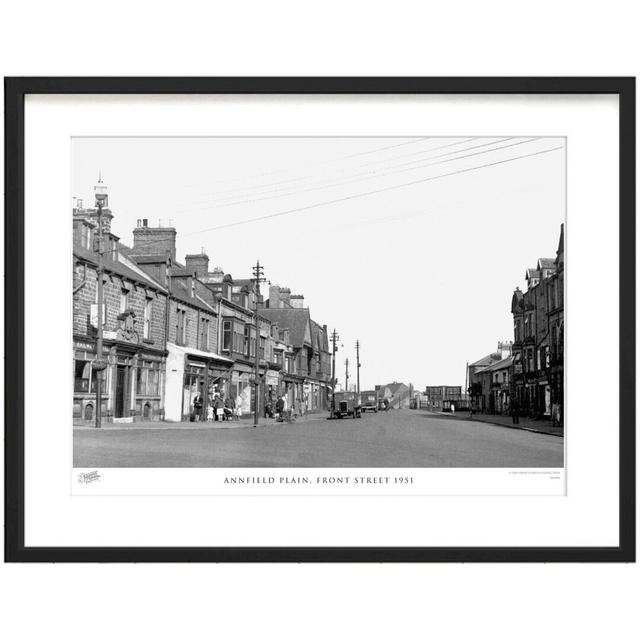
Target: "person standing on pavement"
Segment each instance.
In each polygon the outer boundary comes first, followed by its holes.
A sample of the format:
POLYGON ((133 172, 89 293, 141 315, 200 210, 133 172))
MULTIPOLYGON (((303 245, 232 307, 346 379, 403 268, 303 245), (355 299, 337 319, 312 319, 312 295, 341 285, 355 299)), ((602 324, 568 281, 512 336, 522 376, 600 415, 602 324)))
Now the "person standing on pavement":
POLYGON ((285 406, 283 398, 279 395, 276 402, 276 419, 279 423, 283 421, 283 417, 284 407, 285 406))
POLYGON ((513 424, 519 424, 519 408, 517 400, 514 400, 511 407, 512 419, 513 424))

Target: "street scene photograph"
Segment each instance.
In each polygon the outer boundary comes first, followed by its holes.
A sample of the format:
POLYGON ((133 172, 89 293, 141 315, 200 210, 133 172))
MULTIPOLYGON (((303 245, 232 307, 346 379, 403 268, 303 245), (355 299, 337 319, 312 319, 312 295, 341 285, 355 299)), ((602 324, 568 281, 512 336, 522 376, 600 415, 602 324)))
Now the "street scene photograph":
POLYGON ((493 137, 80 137, 72 139, 71 219, 72 223, 73 467, 80 469, 127 468, 424 468, 563 469, 565 465, 564 346, 566 199, 566 138, 497 135, 493 137))

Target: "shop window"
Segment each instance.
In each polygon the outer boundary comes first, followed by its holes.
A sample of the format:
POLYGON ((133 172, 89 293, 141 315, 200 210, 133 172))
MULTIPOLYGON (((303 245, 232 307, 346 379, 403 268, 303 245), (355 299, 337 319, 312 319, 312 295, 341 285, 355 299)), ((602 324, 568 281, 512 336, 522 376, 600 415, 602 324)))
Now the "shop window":
POLYGON ((155 396, 159 394, 159 383, 160 375, 158 363, 145 361, 137 367, 136 382, 136 391, 137 395, 146 396, 155 396))
POLYGON ((93 418, 93 404, 88 404, 85 406, 84 413, 84 419, 87 420, 92 420, 93 418))
POLYGON ((75 360, 74 387, 74 391, 79 392, 89 392, 90 387, 91 369, 91 363, 83 360, 75 360))

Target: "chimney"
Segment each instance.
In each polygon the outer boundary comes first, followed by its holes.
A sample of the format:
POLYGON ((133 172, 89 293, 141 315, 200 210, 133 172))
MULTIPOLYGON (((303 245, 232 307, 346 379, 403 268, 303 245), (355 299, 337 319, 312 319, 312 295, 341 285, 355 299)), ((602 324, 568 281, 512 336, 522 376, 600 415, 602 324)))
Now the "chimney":
POLYGON ((185 256, 185 267, 191 272, 195 272, 198 279, 205 279, 209 272, 209 257, 204 253, 199 254, 190 254, 185 256))
POLYGON ((142 219, 142 225, 133 229, 133 254, 139 256, 170 256, 172 261, 175 262, 176 256, 176 229, 172 227, 147 227, 147 219, 142 219))
POLYGON ((278 306, 287 308, 291 306, 290 300, 291 296, 291 290, 288 288, 279 288, 279 297, 281 304, 278 306))
POLYGON ((291 295, 290 298, 290 303, 291 307, 298 309, 303 309, 304 307, 304 296, 302 295, 291 295))

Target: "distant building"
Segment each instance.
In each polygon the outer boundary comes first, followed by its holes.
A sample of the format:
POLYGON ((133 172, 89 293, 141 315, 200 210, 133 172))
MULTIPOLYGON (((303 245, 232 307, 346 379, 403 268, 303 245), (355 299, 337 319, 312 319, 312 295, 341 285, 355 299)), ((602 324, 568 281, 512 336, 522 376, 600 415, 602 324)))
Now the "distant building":
POLYGON ((496 351, 487 355, 480 359, 467 365, 467 378, 469 386, 468 390, 470 406, 476 411, 485 412, 490 412, 492 394, 490 376, 482 375, 485 370, 510 358, 512 354, 513 343, 510 341, 502 341, 498 343, 496 351))
POLYGON ((424 394, 428 407, 433 410, 444 411, 450 411, 452 405, 457 409, 461 407, 463 400, 463 396, 462 387, 458 386, 426 386, 424 394))
POLYGON ((398 409, 410 407, 411 397, 410 387, 403 383, 399 383, 394 381, 394 382, 384 385, 376 385, 375 389, 378 393, 381 400, 387 400, 389 404, 389 408, 398 409))

